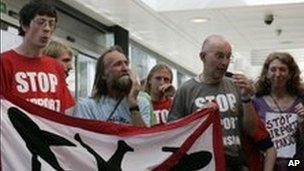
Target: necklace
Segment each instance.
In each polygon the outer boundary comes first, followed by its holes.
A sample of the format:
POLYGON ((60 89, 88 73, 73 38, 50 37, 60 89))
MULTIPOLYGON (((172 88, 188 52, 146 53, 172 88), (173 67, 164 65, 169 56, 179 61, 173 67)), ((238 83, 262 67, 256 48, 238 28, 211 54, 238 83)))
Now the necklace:
POLYGON ((270 93, 270 96, 272 99, 274 103, 279 110, 280 113, 283 113, 283 111, 276 100, 275 99, 270 93))

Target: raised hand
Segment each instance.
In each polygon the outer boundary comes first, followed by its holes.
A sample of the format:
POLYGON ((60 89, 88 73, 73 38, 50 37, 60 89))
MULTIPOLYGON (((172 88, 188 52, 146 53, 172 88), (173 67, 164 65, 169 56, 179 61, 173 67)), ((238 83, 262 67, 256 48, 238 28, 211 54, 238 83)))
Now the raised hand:
POLYGON ((176 91, 173 85, 171 84, 164 84, 160 86, 159 89, 161 93, 162 91, 163 96, 166 97, 173 97, 176 91))
POLYGON ((247 99, 251 97, 254 93, 254 87, 252 83, 253 82, 249 80, 245 75, 241 74, 235 74, 231 77, 235 80, 234 81, 239 88, 240 88, 241 92, 241 94, 242 98, 247 99))
POLYGON ((137 97, 141 89, 140 82, 138 77, 134 72, 130 71, 129 70, 129 75, 132 82, 132 86, 130 92, 128 96, 128 102, 130 107, 138 106, 137 105, 137 97))
POLYGON ((303 123, 304 119, 304 105, 301 103, 300 103, 295 106, 295 110, 299 117, 298 121, 300 122, 298 123, 303 123))

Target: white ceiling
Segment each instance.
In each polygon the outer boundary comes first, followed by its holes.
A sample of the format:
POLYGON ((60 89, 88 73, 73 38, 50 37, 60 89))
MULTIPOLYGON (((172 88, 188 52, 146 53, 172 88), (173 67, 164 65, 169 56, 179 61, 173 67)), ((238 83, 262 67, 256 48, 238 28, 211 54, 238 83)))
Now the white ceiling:
POLYGON ((268 1, 272 5, 267 5, 265 0, 237 0, 233 1, 221 0, 164 0, 162 1, 150 0, 62 0, 77 9, 108 25, 118 24, 130 31, 131 38, 157 52, 178 64, 195 73, 199 73, 202 69, 202 65, 198 57, 199 50, 202 42, 207 35, 214 34, 220 34, 226 37, 231 43, 233 47, 234 57, 230 70, 243 70, 256 73, 247 73, 250 75, 256 75, 267 54, 272 51, 277 50, 281 51, 288 49, 293 54, 301 68, 304 72, 304 2, 299 0, 291 0, 287 1, 277 0, 268 1), (274 15, 274 22, 270 25, 264 24, 264 16, 271 13, 274 15), (209 18, 209 21, 204 23, 193 23, 189 20, 199 17, 209 18), (151 6, 147 6, 146 2, 150 2, 151 6), (282 30, 281 34, 278 34, 278 29, 282 30), (252 69, 248 71, 248 66, 252 69))

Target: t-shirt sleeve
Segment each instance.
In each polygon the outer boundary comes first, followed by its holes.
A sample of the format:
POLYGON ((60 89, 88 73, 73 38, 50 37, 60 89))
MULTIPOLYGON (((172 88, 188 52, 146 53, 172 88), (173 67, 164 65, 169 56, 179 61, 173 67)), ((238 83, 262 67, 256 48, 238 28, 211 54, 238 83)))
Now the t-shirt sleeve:
POLYGON ((140 91, 139 96, 146 99, 147 100, 148 100, 150 108, 150 124, 148 125, 152 126, 156 124, 156 122, 157 124, 156 119, 154 114, 153 105, 151 101, 151 98, 149 94, 143 91, 140 91))
POLYGON ((139 97, 139 105, 141 116, 146 125, 149 126, 151 125, 151 113, 153 112, 151 106, 151 104, 149 100, 143 97, 139 97))
POLYGON ((256 111, 261 119, 264 121, 265 119, 265 113, 263 109, 264 107, 265 109, 265 107, 262 102, 262 97, 260 98, 254 97, 253 100, 254 101, 252 101, 256 111))
POLYGON ((1 54, 0 61, 0 87, 1 85, 0 90, 0 94, 8 93, 10 90, 11 85, 12 87, 12 75, 9 70, 11 66, 10 65, 10 64, 4 55, 5 54, 1 54))
POLYGON ((74 106, 75 104, 73 97, 67 86, 64 86, 64 94, 63 98, 65 99, 64 103, 65 101, 65 110, 70 108, 74 106))
POLYGON ((63 66, 56 60, 54 61, 57 66, 58 69, 57 69, 59 73, 58 74, 59 79, 61 83, 60 84, 63 91, 62 92, 61 97, 61 101, 64 105, 62 111, 65 112, 65 110, 66 110, 74 106, 75 104, 73 97, 71 93, 68 88, 68 84, 67 86, 65 75, 63 66))
POLYGON ((183 90, 181 87, 179 90, 178 89, 174 98, 172 106, 168 116, 168 121, 171 121, 176 120, 180 118, 181 118, 186 115, 185 106, 186 105, 185 98, 183 94, 183 90))
POLYGON ((253 104, 256 110, 259 111, 259 107, 260 107, 259 101, 257 97, 254 97, 252 101, 253 104))

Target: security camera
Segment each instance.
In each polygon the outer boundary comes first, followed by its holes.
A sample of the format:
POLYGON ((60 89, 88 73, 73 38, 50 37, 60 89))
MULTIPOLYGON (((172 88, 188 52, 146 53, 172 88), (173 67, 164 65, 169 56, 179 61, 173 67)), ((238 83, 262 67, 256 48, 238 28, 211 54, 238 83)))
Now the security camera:
POLYGON ((269 15, 265 15, 264 22, 266 25, 271 25, 274 19, 274 18, 273 14, 267 14, 269 15))

